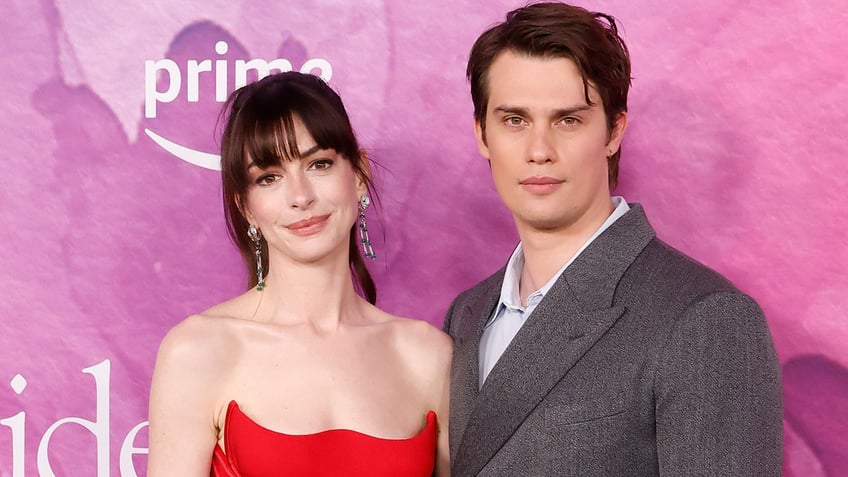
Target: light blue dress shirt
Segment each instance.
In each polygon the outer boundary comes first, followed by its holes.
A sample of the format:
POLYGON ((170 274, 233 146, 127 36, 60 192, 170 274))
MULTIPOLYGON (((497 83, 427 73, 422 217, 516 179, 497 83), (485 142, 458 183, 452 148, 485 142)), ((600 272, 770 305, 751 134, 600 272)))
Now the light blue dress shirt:
POLYGON ((568 266, 606 229, 630 209, 624 197, 614 196, 612 200, 615 209, 600 227, 557 272, 544 286, 529 295, 526 306, 522 306, 519 290, 520 279, 524 266, 524 260, 522 244, 518 244, 507 264, 499 302, 487 323, 480 342, 479 364, 480 388, 504 351, 539 303, 568 266))

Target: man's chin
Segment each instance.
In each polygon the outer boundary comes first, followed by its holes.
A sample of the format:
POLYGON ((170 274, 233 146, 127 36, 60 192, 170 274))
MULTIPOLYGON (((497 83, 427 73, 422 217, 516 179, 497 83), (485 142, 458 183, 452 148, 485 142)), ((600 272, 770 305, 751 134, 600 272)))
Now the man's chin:
POLYGON ((556 232, 566 229, 575 222, 568 217, 559 215, 557 216, 552 216, 538 215, 536 216, 527 216, 519 218, 516 218, 516 223, 519 230, 522 228, 542 232, 556 232))

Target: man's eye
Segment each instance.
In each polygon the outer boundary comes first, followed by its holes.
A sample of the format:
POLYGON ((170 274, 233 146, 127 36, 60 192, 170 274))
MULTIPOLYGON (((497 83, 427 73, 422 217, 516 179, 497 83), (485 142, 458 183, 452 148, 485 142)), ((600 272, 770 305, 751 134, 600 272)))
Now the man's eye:
POLYGON ((523 124, 523 119, 519 117, 508 117, 506 120, 507 124, 513 126, 519 126, 523 124))

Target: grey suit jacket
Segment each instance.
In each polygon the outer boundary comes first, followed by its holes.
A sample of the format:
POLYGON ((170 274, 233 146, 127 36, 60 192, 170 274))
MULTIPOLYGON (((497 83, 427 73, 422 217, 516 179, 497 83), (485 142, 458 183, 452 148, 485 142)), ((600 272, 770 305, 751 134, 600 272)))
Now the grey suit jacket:
POLYGON ((631 210, 601 234, 567 269, 524 324, 478 392, 478 350, 483 327, 497 304, 504 273, 503 269, 454 299, 443 327, 454 339, 449 430, 453 476, 470 476, 779 476, 782 464, 782 408, 780 368, 766 322, 758 305, 724 278, 657 239, 640 205, 633 203, 631 210))

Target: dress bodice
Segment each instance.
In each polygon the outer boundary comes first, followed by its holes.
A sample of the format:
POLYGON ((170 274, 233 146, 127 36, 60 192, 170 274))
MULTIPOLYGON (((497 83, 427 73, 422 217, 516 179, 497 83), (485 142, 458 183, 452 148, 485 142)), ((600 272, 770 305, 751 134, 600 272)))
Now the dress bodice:
POLYGON ((291 435, 270 430, 258 424, 242 412, 235 401, 230 401, 226 414, 224 432, 225 453, 220 446, 216 446, 211 475, 215 477, 312 476, 314 477, 356 475, 404 477, 431 476, 434 468, 437 436, 437 418, 434 411, 427 412, 425 428, 415 436, 405 439, 384 439, 345 429, 333 429, 307 435, 291 435))

